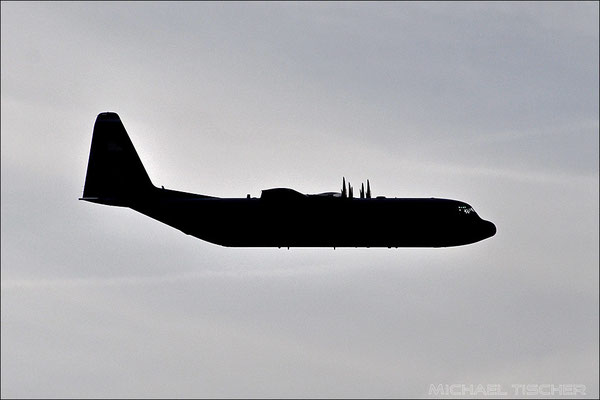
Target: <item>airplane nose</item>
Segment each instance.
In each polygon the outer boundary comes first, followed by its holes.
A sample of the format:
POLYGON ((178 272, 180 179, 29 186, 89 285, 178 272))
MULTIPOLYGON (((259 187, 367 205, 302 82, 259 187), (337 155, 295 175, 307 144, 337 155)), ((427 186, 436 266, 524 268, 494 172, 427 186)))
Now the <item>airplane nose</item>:
POLYGON ((496 227, 492 222, 488 221, 484 221, 485 223, 485 237, 487 238, 491 237, 495 235, 497 231, 496 227))

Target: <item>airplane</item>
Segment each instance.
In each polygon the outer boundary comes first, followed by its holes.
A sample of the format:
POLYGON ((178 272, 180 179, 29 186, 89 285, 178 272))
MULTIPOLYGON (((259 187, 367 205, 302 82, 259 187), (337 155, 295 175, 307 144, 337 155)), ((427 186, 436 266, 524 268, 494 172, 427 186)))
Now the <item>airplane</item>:
POLYGON ((202 240, 226 247, 385 247, 389 248, 408 247, 447 247, 471 244, 496 235, 496 226, 491 222, 481 219, 470 205, 460 201, 436 198, 387 198, 382 196, 372 197, 370 183, 361 185, 359 196, 355 198, 352 186, 343 179, 342 191, 317 194, 304 194, 289 188, 275 188, 263 190, 260 197, 223 198, 159 188, 152 183, 118 115, 112 112, 98 114, 94 127, 83 194, 80 200, 111 206, 127 207, 202 240))

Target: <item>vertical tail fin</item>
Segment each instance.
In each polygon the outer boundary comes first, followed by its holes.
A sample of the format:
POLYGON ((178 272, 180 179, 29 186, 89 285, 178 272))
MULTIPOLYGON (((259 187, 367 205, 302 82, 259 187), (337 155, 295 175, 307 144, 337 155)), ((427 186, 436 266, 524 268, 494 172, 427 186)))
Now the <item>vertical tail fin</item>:
POLYGON ((150 194, 154 187, 119 117, 116 113, 107 112, 99 114, 95 122, 87 171, 82 200, 90 201, 103 204, 126 206, 141 195, 150 194))

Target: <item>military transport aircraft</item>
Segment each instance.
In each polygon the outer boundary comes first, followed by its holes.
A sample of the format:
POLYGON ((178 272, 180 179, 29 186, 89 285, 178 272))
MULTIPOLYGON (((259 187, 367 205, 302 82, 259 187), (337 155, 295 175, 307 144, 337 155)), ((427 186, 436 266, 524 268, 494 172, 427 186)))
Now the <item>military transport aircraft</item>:
POLYGON ((496 232, 495 224, 480 218, 471 206, 461 201, 433 198, 386 198, 382 196, 372 198, 370 182, 361 186, 359 196, 355 198, 352 186, 343 180, 342 191, 318 194, 304 194, 288 188, 264 189, 260 197, 222 198, 158 188, 153 185, 118 115, 110 111, 98 115, 94 128, 82 200, 106 205, 127 207, 203 240, 223 246, 240 247, 441 247, 470 244, 493 236, 496 232))

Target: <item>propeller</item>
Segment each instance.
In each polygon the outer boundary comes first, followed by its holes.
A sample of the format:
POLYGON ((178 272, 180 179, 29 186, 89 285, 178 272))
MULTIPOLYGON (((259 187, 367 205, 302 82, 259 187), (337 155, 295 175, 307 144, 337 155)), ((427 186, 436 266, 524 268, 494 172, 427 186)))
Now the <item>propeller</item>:
MULTIPOLYGON (((349 181, 347 185, 346 184, 345 176, 343 179, 341 194, 341 198, 353 198, 353 188, 349 181)), ((365 198, 370 199, 371 195, 370 183, 367 178, 367 186, 365 191, 364 183, 361 183, 361 187, 359 193, 361 199, 365 198)))

